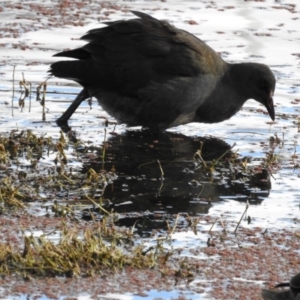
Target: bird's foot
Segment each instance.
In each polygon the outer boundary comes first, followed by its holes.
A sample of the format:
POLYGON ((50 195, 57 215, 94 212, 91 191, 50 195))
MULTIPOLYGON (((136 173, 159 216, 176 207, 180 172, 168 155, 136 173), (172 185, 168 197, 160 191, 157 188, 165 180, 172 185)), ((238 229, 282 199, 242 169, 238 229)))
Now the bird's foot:
POLYGON ((67 132, 71 131, 71 127, 68 125, 68 121, 64 119, 60 118, 59 117, 56 121, 56 123, 61 129, 64 133, 69 133, 67 132))

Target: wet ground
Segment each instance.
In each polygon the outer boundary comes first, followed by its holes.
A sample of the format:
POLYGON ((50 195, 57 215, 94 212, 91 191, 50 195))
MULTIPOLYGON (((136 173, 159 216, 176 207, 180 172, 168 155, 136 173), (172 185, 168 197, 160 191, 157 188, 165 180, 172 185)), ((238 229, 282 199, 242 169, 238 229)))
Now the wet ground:
MULTIPOLYGON (((230 62, 253 61, 268 64, 276 75, 277 83, 274 99, 276 106, 276 121, 271 123, 264 108, 259 106, 257 102, 248 101, 240 112, 230 120, 219 124, 189 124, 158 134, 136 128, 128 130, 125 125, 105 125, 105 119, 114 122, 94 100, 91 105, 83 103, 69 122, 83 146, 66 149, 68 160, 67 167, 85 173, 91 168, 98 172, 115 170, 116 175, 105 188, 104 197, 107 202, 106 209, 112 209, 119 214, 118 226, 135 226, 137 234, 146 239, 153 236, 153 232, 164 232, 178 213, 200 218, 197 227, 201 234, 195 235, 183 220, 173 238, 175 248, 185 249, 181 256, 198 262, 200 266, 190 286, 183 286, 187 299, 198 299, 201 295, 207 299, 225 299, 231 289, 230 299, 242 299, 239 293, 244 290, 244 299, 260 299, 259 291, 263 284, 271 285, 280 280, 286 280, 299 271, 298 242, 297 234, 299 227, 299 120, 298 116, 300 99, 299 86, 299 24, 300 13, 297 1, 231 1, 224 3, 205 1, 147 1, 79 2, 58 1, 56 6, 53 2, 29 2, 5 1, 0 6, 1 49, 0 68, 0 135, 6 136, 12 130, 20 131, 29 129, 36 134, 46 135, 58 140, 61 132, 54 122, 68 106, 80 89, 73 82, 51 78, 48 82, 45 106, 36 100, 36 87, 46 79, 49 64, 56 60, 50 56, 63 49, 76 47, 83 44, 77 39, 88 30, 99 26, 99 21, 131 17, 129 10, 144 10, 156 17, 167 19, 175 25, 197 35, 220 53, 225 60, 230 62), (215 219, 223 218, 227 232, 233 232, 245 208, 247 200, 251 205, 241 225, 241 243, 250 247, 254 262, 236 249, 236 237, 229 235, 228 242, 218 242, 224 228, 220 222, 215 226, 213 234, 208 232, 215 219), (23 104, 19 87, 23 73, 32 88, 31 100, 27 97, 23 104), (228 265, 237 258, 240 262, 238 274, 234 273, 228 265), (78 160, 74 152, 89 149, 84 157, 78 160), (213 271, 209 273, 207 265, 202 265, 202 254, 206 258, 213 271), (271 234, 267 242, 260 234, 267 230, 271 234), (210 237, 218 247, 209 247, 206 242, 210 237), (203 141, 202 158, 197 153, 203 141), (104 143, 106 151, 103 159, 101 150, 104 143), (220 259, 227 248, 227 259, 220 259), (247 281, 247 287, 235 278, 247 281), (14 94, 12 89, 14 76, 14 94)), ((151 299, 158 297, 180 298, 180 293, 174 283, 167 282, 159 285, 154 281, 146 287, 140 282, 135 285, 151 299), (173 290, 173 294, 154 294, 154 289, 173 290)), ((78 190, 62 189, 56 192, 43 190, 42 196, 48 199, 47 206, 56 200, 63 204, 78 202, 78 190)), ((128 292, 128 299, 138 299, 131 281, 131 288, 103 288, 97 295, 113 292, 115 299, 120 299, 123 293, 128 292)), ((52 152, 39 158, 38 163, 40 170, 54 169, 56 153, 52 152)), ((86 223, 91 219, 101 220, 101 214, 90 205, 87 209, 78 210, 78 214, 86 223)), ((17 282, 15 290, 8 285, 0 290, 3 295, 25 293, 17 282)), ((45 207, 33 202, 29 213, 41 216, 46 214, 45 207)), ((79 296, 81 292, 68 293, 64 287, 55 296, 79 296)), ((23 169, 31 165, 25 154, 18 157, 23 169)), ((91 295, 97 294, 86 282, 84 291, 91 295)), ((11 216, 5 214, 1 216, 4 228, 11 216)), ((7 174, 3 167, 0 175, 3 179, 7 174)), ((1 236, 5 236, 6 230, 2 229, 1 236)))

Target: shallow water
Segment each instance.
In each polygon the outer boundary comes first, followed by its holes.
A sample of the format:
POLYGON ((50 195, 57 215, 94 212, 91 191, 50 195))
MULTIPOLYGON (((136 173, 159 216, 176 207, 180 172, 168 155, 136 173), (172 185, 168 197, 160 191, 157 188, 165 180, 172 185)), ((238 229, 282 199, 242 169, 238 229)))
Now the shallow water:
MULTIPOLYGON (((167 2, 147 1, 115 1, 117 5, 125 6, 130 10, 143 10, 158 18, 167 19, 175 25, 196 35, 221 54, 225 60, 230 62, 253 61, 269 65, 275 74, 277 81, 274 99, 276 106, 276 123, 271 122, 263 107, 253 101, 248 101, 240 112, 229 120, 218 124, 190 124, 171 129, 168 134, 179 133, 187 137, 214 138, 230 146, 237 144, 233 149, 241 157, 252 156, 251 166, 266 160, 267 153, 273 153, 277 158, 277 168, 270 171, 271 189, 255 185, 250 186, 242 184, 240 189, 225 181, 221 187, 228 187, 215 195, 215 189, 200 199, 198 190, 211 185, 202 184, 195 187, 190 182, 199 178, 199 174, 194 172, 193 158, 197 145, 193 138, 185 138, 184 151, 178 151, 182 156, 172 156, 175 148, 182 147, 182 142, 168 144, 166 148, 172 148, 172 155, 163 150, 154 154, 145 152, 148 144, 153 144, 154 138, 147 140, 141 140, 141 151, 132 151, 136 142, 129 139, 130 133, 123 136, 127 126, 123 125, 105 127, 105 118, 113 121, 94 100, 91 106, 86 102, 81 105, 71 119, 70 124, 80 139, 98 144, 103 143, 105 131, 109 133, 113 131, 120 135, 107 134, 113 150, 107 165, 118 164, 116 168, 119 178, 115 183, 114 194, 108 194, 108 198, 118 198, 116 206, 122 213, 146 211, 171 214, 181 212, 187 212, 191 214, 207 214, 214 217, 222 216, 231 221, 238 221, 245 207, 245 200, 251 200, 248 212, 252 219, 252 223, 243 222, 242 226, 249 228, 260 227, 272 230, 287 228, 299 228, 300 173, 299 140, 299 111, 300 99, 299 68, 300 17, 299 6, 297 0, 276 2, 270 0, 262 2, 230 0, 225 2, 195 1, 179 1, 171 0, 167 2), (166 173, 161 189, 160 172, 156 162, 157 158, 161 160, 166 173), (277 136, 281 140, 274 143, 269 140, 277 136), (169 164, 175 159, 180 161, 176 164, 169 164), (146 163, 147 168, 136 168, 146 163), (208 203, 207 198, 216 200, 208 203), (194 20, 197 24, 191 25, 194 20)), ((0 22, 1 28, 14 28, 16 33, 6 31, 1 34, 0 63, 0 134, 15 129, 31 129, 35 132, 58 138, 61 130, 54 123, 80 90, 73 82, 51 78, 48 82, 45 115, 45 121, 42 120, 42 107, 33 93, 30 106, 27 98, 24 109, 17 106, 20 95, 18 84, 24 72, 26 81, 30 81, 34 92, 39 83, 45 80, 50 63, 58 60, 51 55, 66 48, 74 48, 84 44, 77 39, 88 30, 100 26, 98 17, 113 8, 93 9, 84 20, 84 26, 73 26, 68 23, 68 14, 56 29, 53 21, 40 14, 38 23, 30 12, 29 2, 23 2, 23 10, 19 10, 14 6, 18 1, 3 2, 0 22), (13 69, 16 64, 15 77, 15 95, 11 106, 13 69)), ((109 15, 109 19, 132 18, 130 12, 116 11, 109 15)), ((163 226, 159 218, 139 230, 146 232, 153 226, 163 226)), ((132 215, 132 222, 141 217, 137 213, 132 215)), ((184 238, 178 235, 177 240, 184 242, 184 238)), ((54 5, 45 1, 44 5, 54 5)), ((49 159, 44 162, 54 164, 49 159)))

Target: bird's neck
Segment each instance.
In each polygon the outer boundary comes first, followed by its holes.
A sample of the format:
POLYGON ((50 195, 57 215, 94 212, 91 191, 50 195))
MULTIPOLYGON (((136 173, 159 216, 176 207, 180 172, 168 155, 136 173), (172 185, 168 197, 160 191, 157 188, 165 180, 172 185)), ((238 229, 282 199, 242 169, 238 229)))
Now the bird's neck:
POLYGON ((243 87, 244 85, 244 78, 241 78, 239 73, 240 67, 232 64, 228 64, 228 70, 225 71, 223 76, 217 84, 213 91, 204 104, 200 106, 195 115, 195 121, 208 123, 221 122, 225 120, 230 118, 239 111, 248 98, 243 87))
POLYGON ((228 64, 228 72, 226 72, 226 76, 224 76, 224 80, 225 84, 226 85, 230 87, 234 90, 235 90, 239 100, 242 104, 243 105, 251 96, 249 93, 249 87, 248 89, 249 81, 249 76, 251 76, 252 67, 253 63, 237 63, 233 64, 228 64))

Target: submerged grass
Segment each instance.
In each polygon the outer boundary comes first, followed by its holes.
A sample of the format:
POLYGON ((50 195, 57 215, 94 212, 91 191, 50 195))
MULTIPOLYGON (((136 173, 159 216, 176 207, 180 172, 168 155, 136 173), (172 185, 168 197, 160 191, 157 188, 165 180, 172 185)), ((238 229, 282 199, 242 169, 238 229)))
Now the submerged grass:
POLYGON ((14 212, 22 210, 26 213, 28 202, 51 202, 51 210, 44 214, 49 217, 52 210, 52 217, 66 217, 70 225, 64 224, 59 232, 59 241, 53 241, 45 234, 36 237, 34 233, 28 234, 28 229, 20 226, 22 234, 22 243, 17 245, 9 241, 0 243, 0 275, 18 274, 28 278, 32 276, 63 276, 67 277, 80 276, 90 276, 101 273, 106 270, 116 271, 126 266, 137 268, 152 268, 166 263, 171 253, 162 247, 163 239, 158 240, 155 246, 147 247, 141 243, 136 244, 133 228, 121 228, 114 225, 115 214, 103 208, 102 203, 102 197, 107 184, 116 178, 114 169, 108 172, 103 169, 98 173, 90 167, 83 175, 80 169, 68 166, 70 154, 80 161, 92 157, 101 160, 103 155, 102 147, 90 147, 76 140, 75 144, 62 134, 59 139, 55 141, 50 137, 34 135, 30 130, 20 132, 16 130, 4 135, 0 135, 0 167, 2 171, 0 177, 0 213, 8 215, 14 212), (63 193, 68 198, 70 191, 79 200, 89 201, 91 205, 100 209, 103 216, 101 220, 89 222, 87 228, 81 229, 75 216, 74 205, 62 204, 58 201, 63 193), (46 164, 41 161, 46 157, 50 160, 46 164))
MULTIPOLYGON (((100 199, 108 182, 117 177, 114 172, 102 170, 100 173, 96 173, 93 169, 89 169, 87 173, 81 174, 81 165, 77 168, 68 165, 67 150, 69 156, 74 157, 82 161, 91 155, 98 157, 101 155, 101 147, 90 147, 86 145, 82 145, 78 140, 74 143, 65 138, 62 132, 59 139, 55 141, 50 137, 34 135, 30 130, 20 132, 15 130, 6 135, 0 135, 0 202, 2 211, 13 208, 25 208, 24 203, 36 201, 43 202, 51 200, 63 199, 61 195, 67 195, 71 191, 76 194, 78 200, 83 199, 94 198, 96 192, 100 199)), ((55 201, 52 209, 57 210, 55 201)))
POLYGON ((130 229, 119 229, 112 226, 107 226, 105 219, 97 224, 96 228, 89 228, 82 231, 74 226, 71 228, 65 225, 60 232, 60 240, 56 243, 51 241, 44 235, 37 237, 23 233, 24 241, 22 248, 15 249, 10 243, 0 243, 0 275, 10 275, 14 273, 20 274, 26 278, 32 276, 63 276, 67 277, 80 276, 90 276, 101 273, 108 270, 116 271, 126 266, 137 268, 152 268, 158 265, 164 265, 170 255, 169 251, 165 250, 162 246, 159 240, 155 246, 146 250, 146 246, 142 244, 132 246, 134 238, 130 229))

